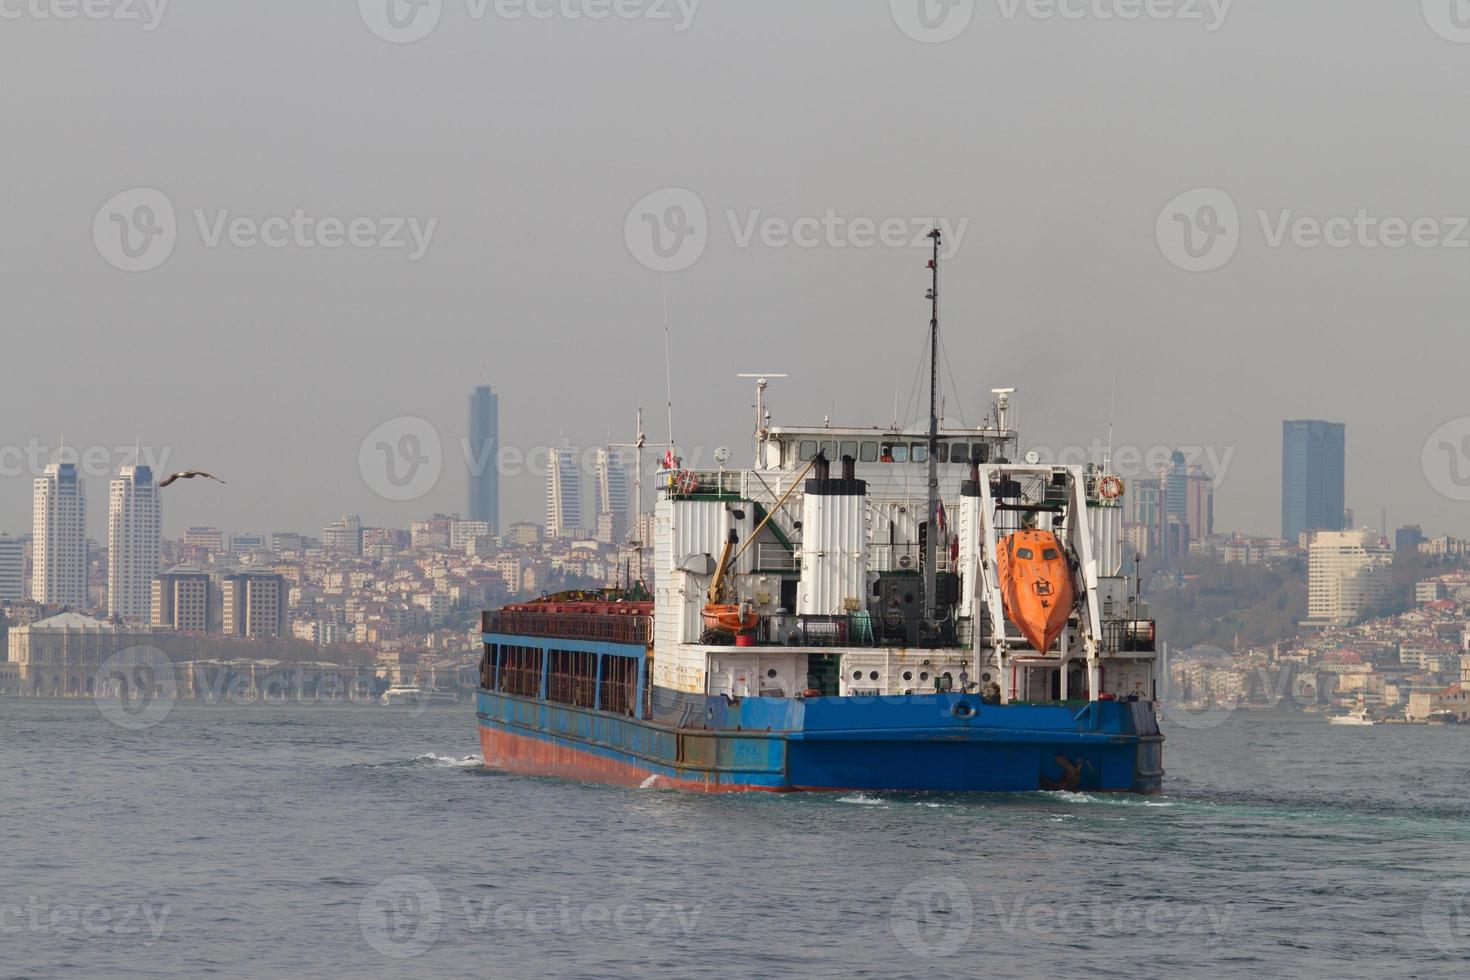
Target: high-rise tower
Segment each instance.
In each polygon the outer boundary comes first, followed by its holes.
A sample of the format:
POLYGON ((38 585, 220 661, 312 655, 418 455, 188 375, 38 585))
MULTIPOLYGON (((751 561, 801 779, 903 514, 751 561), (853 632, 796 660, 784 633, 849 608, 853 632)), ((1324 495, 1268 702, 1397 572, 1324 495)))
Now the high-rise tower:
POLYGON ((490 386, 482 385, 475 388, 468 398, 468 442, 467 446, 468 488, 467 512, 469 520, 486 522, 493 533, 499 533, 499 475, 497 467, 497 455, 499 448, 498 397, 490 386))

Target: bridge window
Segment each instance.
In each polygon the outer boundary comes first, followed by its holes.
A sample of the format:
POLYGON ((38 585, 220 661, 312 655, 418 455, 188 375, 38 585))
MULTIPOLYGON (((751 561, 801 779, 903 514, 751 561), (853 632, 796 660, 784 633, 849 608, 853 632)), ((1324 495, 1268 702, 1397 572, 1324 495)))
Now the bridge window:
POLYGON ((859 458, 863 462, 874 462, 878 460, 879 456, 879 450, 878 443, 874 441, 866 441, 861 444, 859 458))
POLYGON ((912 444, 911 448, 910 457, 911 461, 917 463, 927 462, 928 458, 928 449, 927 444, 917 442, 912 444))
POLYGON ((837 461, 837 441, 825 440, 821 442, 821 451, 831 463, 837 461))
POLYGON ((965 463, 969 462, 969 448, 967 443, 955 443, 950 448, 950 461, 954 463, 965 463))
POLYGON ((844 441, 840 444, 839 457, 839 462, 842 457, 851 457, 856 460, 859 452, 857 441, 844 441))
POLYGON ((983 464, 988 462, 990 458, 990 446, 986 443, 975 443, 971 448, 970 461, 983 464))
POLYGON ((799 461, 806 462, 812 460, 817 454, 817 442, 813 440, 802 440, 799 444, 799 461))

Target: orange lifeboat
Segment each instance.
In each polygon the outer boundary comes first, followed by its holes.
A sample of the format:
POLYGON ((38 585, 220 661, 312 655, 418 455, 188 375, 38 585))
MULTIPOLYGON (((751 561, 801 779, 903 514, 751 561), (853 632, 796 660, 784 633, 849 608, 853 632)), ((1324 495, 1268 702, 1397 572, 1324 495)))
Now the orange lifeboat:
POLYGON ((759 616, 754 610, 731 604, 707 604, 702 611, 705 628, 739 635, 754 629, 759 624, 759 616))
POLYGON ((997 565, 998 579, 1006 614, 1039 653, 1047 652, 1064 629, 1074 603, 1075 595, 1071 573, 1064 549, 1054 533, 1040 530, 1023 530, 1002 539, 997 565))

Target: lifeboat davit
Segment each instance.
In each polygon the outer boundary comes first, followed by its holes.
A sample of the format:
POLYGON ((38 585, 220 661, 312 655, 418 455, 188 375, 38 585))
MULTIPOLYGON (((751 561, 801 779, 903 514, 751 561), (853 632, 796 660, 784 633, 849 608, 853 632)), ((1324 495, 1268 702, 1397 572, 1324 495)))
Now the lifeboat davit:
POLYGON ((1075 592, 1065 550, 1053 531, 1023 530, 1002 539, 997 564, 998 577, 1005 613, 1039 653, 1046 653, 1064 629, 1074 604, 1075 592))

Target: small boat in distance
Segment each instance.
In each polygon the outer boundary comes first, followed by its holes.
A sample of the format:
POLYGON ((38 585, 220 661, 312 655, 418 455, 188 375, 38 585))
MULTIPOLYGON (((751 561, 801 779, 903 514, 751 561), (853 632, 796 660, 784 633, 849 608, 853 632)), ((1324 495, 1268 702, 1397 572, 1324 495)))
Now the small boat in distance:
POLYGON ((1015 624, 1037 652, 1045 654, 1066 627, 1075 599, 1071 570, 1063 547, 1054 532, 1034 529, 1017 531, 1002 541, 997 560, 997 572, 1006 616, 1015 624))
POLYGON ((433 705, 438 704, 458 704, 459 694, 455 691, 424 687, 408 684, 396 684, 388 688, 380 698, 381 703, 386 706, 409 704, 433 705))
POLYGON ((1329 717, 1329 723, 1335 725, 1360 726, 1371 726, 1376 724, 1369 715, 1367 706, 1360 703, 1358 707, 1347 714, 1329 717))

